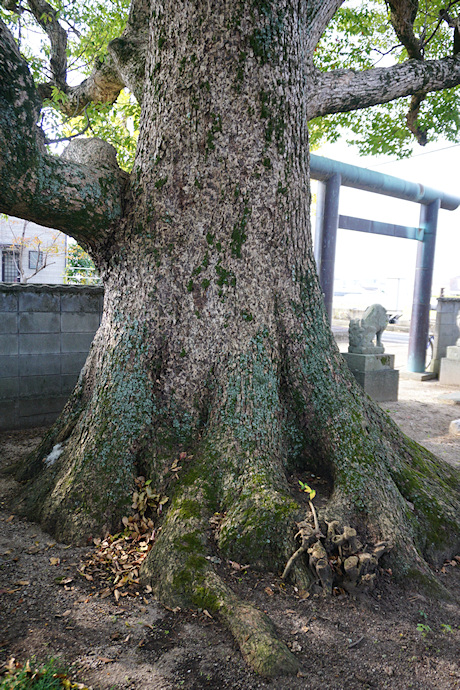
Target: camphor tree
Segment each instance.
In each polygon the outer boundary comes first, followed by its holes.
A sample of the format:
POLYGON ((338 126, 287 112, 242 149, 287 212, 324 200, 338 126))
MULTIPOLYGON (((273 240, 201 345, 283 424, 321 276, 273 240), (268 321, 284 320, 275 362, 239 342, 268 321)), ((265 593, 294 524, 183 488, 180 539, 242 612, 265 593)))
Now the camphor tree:
MULTIPOLYGON (((32 12, 51 39, 49 82, 35 85, 9 31, 1 26, 1 211, 59 228, 73 236, 93 256, 105 286, 105 313, 75 391, 39 449, 21 470, 27 484, 22 508, 60 538, 82 542, 116 526, 129 508, 136 475, 147 477, 156 491, 169 496, 161 517, 161 528, 141 574, 164 604, 198 606, 222 614, 251 666, 265 675, 296 671, 298 661, 277 638, 266 616, 232 594, 206 557, 216 549, 221 557, 280 573, 298 546, 296 521, 306 517, 286 477, 295 471, 302 480, 316 473, 328 481, 328 498, 318 517, 320 529, 335 521, 339 541, 342 528, 355 528, 365 543, 392 542, 387 562, 395 575, 437 587, 429 566, 458 549, 460 532, 459 472, 405 437, 358 388, 343 363, 326 320, 311 247, 308 122, 323 115, 353 111, 414 94, 422 108, 422 96, 460 84, 460 57, 452 54, 452 29, 445 18, 420 16, 413 0, 390 2, 389 26, 403 48, 393 66, 364 69, 328 68, 323 43, 321 70, 314 62, 315 49, 342 4, 341 0, 213 0, 205 1, 133 0, 124 33, 109 43, 105 56, 79 86, 68 85, 62 15, 42 0, 27 0, 20 10, 9 1, 10 10, 32 12), (43 97, 73 116, 89 103, 113 103, 122 88, 128 88, 142 107, 135 160, 129 175, 118 167, 114 148, 100 139, 73 139, 60 157, 47 154, 39 121, 43 97), (444 53, 428 60, 429 41, 443 35, 444 53), (176 480, 168 482, 168 470, 180 454, 186 458, 176 480), (42 460, 58 442, 64 451, 54 463, 42 460), (211 534, 209 519, 217 512, 218 527, 211 534)), ((305 554, 295 560, 288 577, 305 587, 312 577, 305 554)))

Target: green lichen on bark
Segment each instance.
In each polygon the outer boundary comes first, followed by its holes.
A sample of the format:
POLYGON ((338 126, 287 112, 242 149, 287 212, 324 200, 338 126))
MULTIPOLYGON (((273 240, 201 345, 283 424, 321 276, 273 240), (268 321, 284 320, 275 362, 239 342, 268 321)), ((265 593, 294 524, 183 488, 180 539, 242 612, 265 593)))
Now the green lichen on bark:
POLYGON ((251 214, 251 210, 246 199, 245 198, 241 216, 234 225, 231 237, 231 251, 233 256, 237 258, 241 258, 242 247, 247 238, 247 226, 251 214))

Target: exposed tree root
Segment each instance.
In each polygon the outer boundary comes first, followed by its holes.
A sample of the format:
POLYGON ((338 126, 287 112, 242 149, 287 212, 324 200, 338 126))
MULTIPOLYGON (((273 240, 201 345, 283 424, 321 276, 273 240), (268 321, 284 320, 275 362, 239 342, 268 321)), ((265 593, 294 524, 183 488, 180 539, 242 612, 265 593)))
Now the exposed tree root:
POLYGON ((300 663, 279 638, 273 624, 268 616, 247 602, 242 602, 223 582, 215 573, 210 571, 205 578, 205 588, 216 597, 218 604, 218 611, 227 624, 235 639, 239 645, 243 656, 247 663, 260 675, 268 677, 296 673, 300 668, 300 663))
POLYGON ((296 658, 279 638, 269 617, 247 602, 241 601, 216 573, 206 556, 209 552, 206 536, 209 529, 206 501, 201 482, 197 481, 194 486, 185 487, 175 499, 166 518, 157 541, 142 567, 140 580, 152 585, 154 592, 162 603, 171 606, 198 606, 221 616, 235 638, 247 663, 260 675, 270 677, 298 672, 300 665, 296 658))

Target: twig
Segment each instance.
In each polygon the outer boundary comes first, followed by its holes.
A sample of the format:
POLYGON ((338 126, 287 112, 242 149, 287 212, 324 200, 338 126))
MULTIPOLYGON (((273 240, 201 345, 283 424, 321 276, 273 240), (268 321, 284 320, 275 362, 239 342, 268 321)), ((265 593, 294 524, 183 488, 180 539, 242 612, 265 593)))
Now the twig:
POLYGON ((314 521, 315 528, 315 532, 319 533, 320 530, 317 516, 316 511, 312 502, 313 501, 309 501, 309 506, 312 512, 313 517, 314 521))
POLYGON ((310 546, 306 542, 305 545, 303 545, 290 557, 288 561, 281 577, 281 579, 285 579, 289 573, 295 560, 303 553, 307 550, 308 546, 310 546))
POLYGON ((58 143, 65 141, 69 141, 84 134, 91 126, 87 110, 88 103, 84 108, 84 112, 86 117, 87 123, 83 129, 75 134, 60 138, 56 139, 45 139, 46 145, 58 143))
MULTIPOLYGON (((285 579, 289 573, 291 569, 293 564, 297 558, 309 548, 311 540, 304 537, 302 540, 302 545, 296 551, 289 559, 282 574, 281 578, 285 579)), ((313 501, 309 501, 309 506, 312 513, 315 527, 314 532, 309 536, 316 538, 323 536, 321 533, 317 516, 315 508, 312 502, 313 501)), ((302 534, 302 530, 300 530, 297 536, 302 534)))

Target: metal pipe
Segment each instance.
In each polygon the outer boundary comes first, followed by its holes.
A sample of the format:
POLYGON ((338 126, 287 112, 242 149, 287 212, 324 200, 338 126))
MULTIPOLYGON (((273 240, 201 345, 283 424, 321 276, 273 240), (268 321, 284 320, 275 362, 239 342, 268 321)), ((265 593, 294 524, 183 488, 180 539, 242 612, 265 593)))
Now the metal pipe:
POLYGON ((341 180, 341 174, 334 174, 325 182, 324 202, 322 213, 322 224, 319 275, 320 283, 324 298, 325 305, 330 323, 332 319, 332 309, 334 286, 334 272, 336 243, 338 224, 338 215, 341 180))
POLYGON ((438 211, 440 207, 440 199, 437 199, 427 206, 422 206, 420 213, 420 225, 424 230, 424 241, 418 245, 414 290, 414 296, 410 329, 407 371, 423 373, 425 369, 425 363, 429 326, 429 317, 436 238, 438 211))
POLYGON ((320 272, 322 247, 324 228, 324 213, 325 205, 326 183, 320 182, 319 181, 317 190, 316 209, 315 239, 314 246, 314 255, 316 263, 318 276, 320 272))
MULTIPOLYGON (((420 228, 416 228, 408 226, 403 226, 348 216, 339 215, 339 228, 373 234, 377 234, 414 240, 423 241, 423 230, 420 228)), ((320 185, 325 184, 320 182, 320 185)))
POLYGON ((312 154, 310 154, 310 173, 312 178, 325 182, 330 179, 333 175, 340 174, 342 179, 342 185, 354 188, 428 205, 439 199, 441 208, 454 211, 460 204, 460 198, 422 185, 384 174, 312 154))

